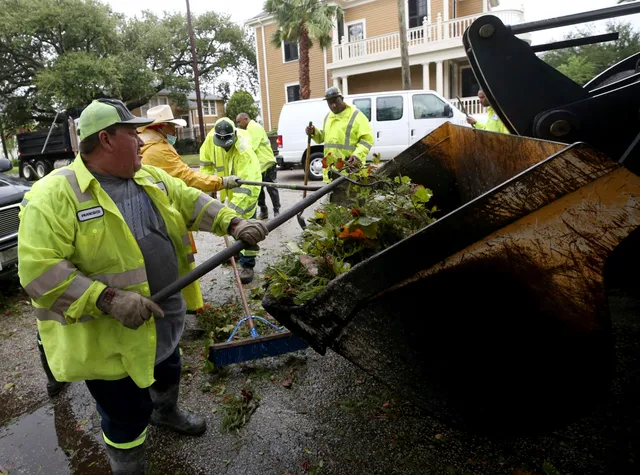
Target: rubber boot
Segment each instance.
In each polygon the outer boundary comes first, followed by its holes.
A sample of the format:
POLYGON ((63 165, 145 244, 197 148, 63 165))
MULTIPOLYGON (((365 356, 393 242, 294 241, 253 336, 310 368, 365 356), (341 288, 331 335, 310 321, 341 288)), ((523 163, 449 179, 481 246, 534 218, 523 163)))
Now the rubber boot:
POLYGON ((146 475, 145 444, 144 443, 136 447, 129 449, 119 449, 107 444, 106 446, 106 450, 112 470, 114 475, 146 475))
POLYGON ((42 345, 38 342, 38 348, 40 352, 40 357, 43 368, 47 377, 47 383, 46 387, 48 395, 51 397, 53 397, 57 395, 66 387, 68 383, 64 382, 58 382, 53 375, 48 364, 44 350, 42 345))
POLYGON ((246 267, 242 267, 239 269, 239 273, 240 279, 242 284, 249 284, 254 278, 254 269, 252 268, 246 267))
POLYGON ((204 433, 206 429, 206 422, 203 417, 180 409, 177 405, 179 390, 179 384, 168 386, 168 390, 160 390, 152 385, 149 389, 154 408, 151 417, 150 423, 153 425, 166 427, 178 433, 186 435, 200 435, 204 433))
POLYGON ((274 217, 277 217, 280 213, 280 208, 274 208, 274 217))
POLYGON ((267 220, 268 218, 268 207, 264 206, 265 207, 261 206, 260 209, 260 211, 257 217, 258 220, 267 220))

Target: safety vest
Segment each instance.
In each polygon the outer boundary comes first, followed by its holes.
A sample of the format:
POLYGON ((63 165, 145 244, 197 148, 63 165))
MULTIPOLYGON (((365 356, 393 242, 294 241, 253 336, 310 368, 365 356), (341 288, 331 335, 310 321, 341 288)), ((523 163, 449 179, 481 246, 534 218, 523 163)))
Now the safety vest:
MULTIPOLYGON (((220 177, 235 175, 246 181, 261 181, 262 176, 258 159, 251 146, 251 137, 247 131, 240 129, 236 129, 237 139, 235 143, 228 152, 213 143, 214 128, 209 133, 200 149, 200 172, 208 174, 214 174, 220 177)), ((255 212, 260 191, 260 186, 243 185, 232 190, 220 190, 220 200, 233 210, 241 217, 248 219, 252 218, 255 212)))
POLYGON ((478 121, 475 124, 475 128, 477 129, 496 132, 507 134, 511 134, 507 128, 500 119, 491 106, 488 106, 487 113, 488 117, 487 121, 483 123, 478 121))
MULTIPOLYGON (((156 354, 156 328, 153 318, 134 331, 97 308, 96 302, 103 290, 109 286, 151 296, 143 256, 132 233, 117 207, 78 156, 70 166, 56 170, 35 184, 25 196, 21 206, 18 239, 19 277, 36 310, 38 328, 50 368, 57 381, 100 380, 115 380, 130 376, 139 387, 147 387, 154 382, 153 373, 156 354)), ((162 216, 169 236, 176 251, 180 276, 185 274, 195 266, 187 229, 213 231, 220 235, 225 234, 234 213, 204 193, 188 186, 154 166, 144 166, 134 176, 134 181, 143 188, 162 216)), ((189 308, 194 309, 204 305, 197 280, 182 291, 189 308)))
POLYGON ((256 154, 260 165, 261 173, 263 173, 277 163, 268 137, 263 127, 253 120, 249 121, 246 131, 249 133, 251 140, 253 149, 256 154))
MULTIPOLYGON (((358 157, 363 165, 366 163, 366 158, 374 142, 371 126, 367 118, 359 109, 347 104, 345 109, 338 114, 330 112, 326 115, 323 124, 322 131, 317 126, 312 139, 319 144, 324 143, 324 155, 332 154, 334 157, 346 159, 352 155, 358 157)), ((323 169, 323 178, 325 182, 329 182, 328 169, 323 169)))

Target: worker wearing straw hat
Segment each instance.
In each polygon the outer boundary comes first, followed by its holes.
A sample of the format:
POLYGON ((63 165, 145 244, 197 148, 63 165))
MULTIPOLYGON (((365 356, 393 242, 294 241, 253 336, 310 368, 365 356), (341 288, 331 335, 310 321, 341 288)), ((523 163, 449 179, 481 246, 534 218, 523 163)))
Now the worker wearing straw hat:
POLYGON ((170 105, 160 105, 147 110, 147 117, 154 120, 151 124, 140 128, 140 137, 144 142, 141 152, 143 157, 142 164, 151 165, 161 168, 173 177, 180 179, 190 186, 205 192, 212 192, 237 187, 236 176, 228 176, 221 178, 215 175, 205 174, 190 168, 182 159, 174 147, 176 140, 176 131, 178 127, 184 127, 188 124, 182 119, 175 119, 170 105))

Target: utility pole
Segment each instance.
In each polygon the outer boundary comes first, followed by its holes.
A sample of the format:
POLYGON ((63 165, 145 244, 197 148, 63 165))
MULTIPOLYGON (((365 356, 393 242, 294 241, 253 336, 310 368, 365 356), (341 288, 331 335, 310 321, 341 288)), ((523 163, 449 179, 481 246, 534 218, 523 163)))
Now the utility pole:
POLYGON ((398 8, 398 15, 401 56, 401 64, 402 84, 403 90, 411 90, 411 81, 409 61, 407 31, 405 13, 405 4, 406 0, 397 0, 398 8))
POLYGON ((188 28, 194 75, 196 99, 198 114, 201 143, 202 144, 206 138, 203 117, 203 112, 200 92, 197 59, 193 29, 191 19, 189 0, 186 0, 187 14, 188 28))

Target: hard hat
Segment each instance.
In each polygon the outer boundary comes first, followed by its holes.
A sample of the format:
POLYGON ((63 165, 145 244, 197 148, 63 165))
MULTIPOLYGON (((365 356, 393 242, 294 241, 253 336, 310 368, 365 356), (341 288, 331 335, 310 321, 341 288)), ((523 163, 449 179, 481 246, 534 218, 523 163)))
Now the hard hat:
POLYGON ((339 88, 335 87, 331 87, 326 90, 325 96, 325 100, 326 100, 337 97, 343 97, 341 92, 339 88))
POLYGON ((220 119, 215 123, 214 128, 214 144, 224 148, 232 146, 235 142, 236 136, 236 128, 234 123, 229 119, 225 117, 220 119))

